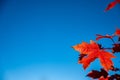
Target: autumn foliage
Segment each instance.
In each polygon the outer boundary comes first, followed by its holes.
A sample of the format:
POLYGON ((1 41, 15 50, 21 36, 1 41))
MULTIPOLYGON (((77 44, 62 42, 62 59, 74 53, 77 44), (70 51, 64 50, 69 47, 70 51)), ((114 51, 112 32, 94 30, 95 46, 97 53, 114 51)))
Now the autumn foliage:
POLYGON ((95 42, 91 40, 90 43, 91 44, 85 43, 87 42, 82 42, 82 43, 72 47, 74 48, 74 49, 80 52, 80 54, 85 54, 87 55, 81 58, 83 59, 79 60, 80 65, 81 64, 83 64, 83 68, 86 69, 90 64, 92 62, 97 58, 100 60, 101 64, 106 71, 110 70, 111 68, 112 65, 113 67, 113 61, 112 63, 111 58, 115 58, 115 57, 112 53, 108 52, 103 49, 100 48, 102 47, 98 46, 100 45, 95 42))
POLYGON ((107 73, 111 70, 112 71, 118 71, 119 69, 120 68, 115 68, 113 63, 112 58, 117 58, 114 55, 114 53, 120 52, 120 43, 118 43, 119 41, 120 33, 120 29, 117 28, 114 34, 112 35, 105 35, 105 36, 98 34, 96 36, 96 41, 91 40, 90 43, 84 42, 80 43, 82 44, 78 44, 72 47, 74 48, 74 49, 80 53, 79 59, 78 62, 80 64, 82 64, 84 69, 88 68, 90 64, 96 60, 98 58, 100 61, 102 67, 101 71, 93 70, 89 73, 88 73, 87 77, 88 76, 94 79, 105 80, 120 80, 120 76, 119 74, 111 75, 111 76, 107 73), (97 43, 98 41, 99 40, 103 38, 107 38, 112 40, 113 42, 113 47, 111 48, 103 48, 102 45, 101 45, 97 43), (117 36, 118 37, 118 41, 116 42, 112 39, 117 36), (107 49, 111 50, 111 52, 108 52, 107 49))
MULTIPOLYGON (((120 71, 120 68, 115 67, 114 62, 113 63, 112 58, 116 58, 115 53, 120 53, 120 30, 118 27, 115 32, 111 35, 105 34, 107 35, 96 34, 96 40, 90 40, 90 43, 84 42, 81 43, 74 46, 73 45, 73 49, 77 51, 78 53, 79 51, 79 58, 78 63, 83 65, 83 68, 86 69, 89 67, 92 62, 93 62, 97 59, 99 60, 102 68, 101 67, 100 71, 96 70, 93 70, 88 73, 87 76, 91 78, 96 80, 96 79, 99 80, 120 80, 120 74, 116 73, 115 72, 120 71), (101 45, 103 44, 99 44, 98 41, 104 38, 109 39, 112 41, 112 47, 106 48, 101 45), (112 74, 112 75, 108 73, 113 70, 114 74, 112 74), (118 40, 114 40, 114 37, 118 38, 116 39, 118 40)), ((105 10, 106 11, 107 11, 113 8, 116 4, 120 4, 120 0, 115 0, 112 2, 110 2, 105 10)))

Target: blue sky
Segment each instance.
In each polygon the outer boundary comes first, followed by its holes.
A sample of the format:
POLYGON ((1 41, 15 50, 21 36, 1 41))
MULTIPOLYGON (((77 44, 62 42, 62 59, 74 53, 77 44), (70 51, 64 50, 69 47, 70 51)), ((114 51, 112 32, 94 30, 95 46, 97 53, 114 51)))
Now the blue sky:
POLYGON ((86 80, 90 79, 84 76, 92 69, 96 68, 100 68, 100 65, 98 60, 96 60, 85 72, 82 67, 82 65, 77 64, 78 58, 78 52, 74 51, 71 47, 72 46, 82 42, 83 41, 89 42, 89 40, 95 40, 95 34, 99 33, 104 35, 110 33, 108 34, 113 34, 116 28, 120 26, 119 21, 120 21, 120 17, 119 16, 120 12, 119 10, 120 6, 116 5, 113 9, 107 12, 103 12, 109 2, 113 1, 111 0, 57 0, 1 0, 0 3, 0 80, 81 80, 86 80))

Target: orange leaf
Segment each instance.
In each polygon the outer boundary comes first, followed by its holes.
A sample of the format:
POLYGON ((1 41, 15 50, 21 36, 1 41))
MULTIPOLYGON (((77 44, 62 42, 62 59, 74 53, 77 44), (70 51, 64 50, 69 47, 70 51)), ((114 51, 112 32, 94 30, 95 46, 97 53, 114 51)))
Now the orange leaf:
POLYGON ((110 53, 100 49, 98 44, 96 42, 92 41, 91 40, 90 44, 86 43, 87 42, 82 42, 82 43, 72 47, 74 48, 74 49, 78 51, 82 54, 86 54, 87 55, 78 61, 80 62, 78 63, 83 64, 83 68, 86 69, 90 64, 92 62, 97 58, 99 58, 101 63, 101 64, 106 71, 110 70, 112 68, 110 67, 114 65, 113 64, 111 58, 115 58, 115 56, 110 53))

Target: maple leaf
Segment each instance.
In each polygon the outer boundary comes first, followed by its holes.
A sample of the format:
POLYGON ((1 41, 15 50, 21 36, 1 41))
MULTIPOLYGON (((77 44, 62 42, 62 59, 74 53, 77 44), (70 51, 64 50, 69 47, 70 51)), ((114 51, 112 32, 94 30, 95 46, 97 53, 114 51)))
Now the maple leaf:
POLYGON ((89 73, 88 72, 87 76, 92 78, 94 79, 97 79, 102 77, 107 78, 108 74, 104 69, 101 69, 101 71, 93 70, 89 73))
POLYGON ((83 58, 79 60, 78 63, 83 64, 83 68, 86 69, 90 64, 92 62, 97 58, 99 58, 101 63, 101 64, 106 71, 110 70, 111 66, 113 66, 113 62, 112 62, 111 58, 115 58, 115 56, 110 53, 105 51, 101 49, 100 49, 99 45, 95 42, 91 40, 90 43, 91 44, 85 43, 87 42, 82 42, 82 43, 72 47, 75 49, 75 50, 80 52, 80 54, 86 54, 86 56, 82 57, 83 58))
POLYGON ((107 11, 113 8, 118 2, 118 0, 116 0, 108 4, 107 8, 104 10, 107 11))
POLYGON ((102 38, 111 38, 109 39, 113 38, 113 36, 107 35, 104 36, 99 34, 96 34, 97 38, 95 39, 98 40, 102 38))
POLYGON ((93 79, 97 79, 101 77, 102 74, 98 71, 96 70, 92 70, 91 72, 87 74, 87 76, 93 78, 93 79))

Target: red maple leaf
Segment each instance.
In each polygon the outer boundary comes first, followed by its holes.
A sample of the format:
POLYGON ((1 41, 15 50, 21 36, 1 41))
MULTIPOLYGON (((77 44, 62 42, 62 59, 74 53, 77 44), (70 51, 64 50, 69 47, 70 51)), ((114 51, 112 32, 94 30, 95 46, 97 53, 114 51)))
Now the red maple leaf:
POLYGON ((74 48, 74 49, 80 52, 80 54, 84 54, 88 55, 84 57, 80 60, 79 61, 80 64, 83 64, 83 68, 86 69, 90 64, 92 62, 97 58, 99 58, 101 64, 106 71, 110 70, 111 68, 112 65, 113 67, 113 63, 111 59, 111 58, 115 58, 115 56, 111 54, 111 53, 101 49, 100 48, 99 46, 96 42, 92 41, 91 40, 90 44, 86 43, 87 42, 82 42, 82 43, 72 47, 74 48))
POLYGON ((120 0, 116 0, 108 4, 107 8, 104 10, 107 11, 111 9, 118 3, 120 3, 120 0))
POLYGON ((108 74, 104 69, 101 69, 101 71, 93 70, 87 74, 87 76, 93 78, 94 79, 98 79, 102 77, 107 78, 108 74))

